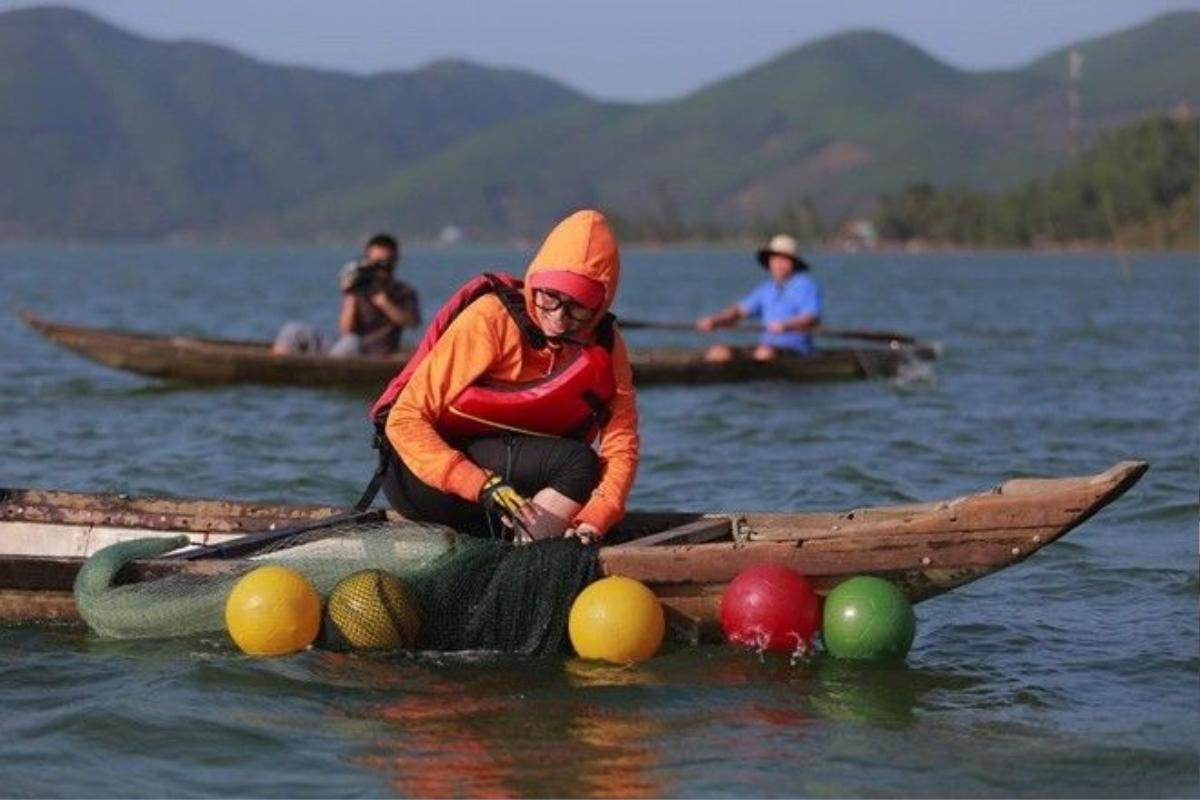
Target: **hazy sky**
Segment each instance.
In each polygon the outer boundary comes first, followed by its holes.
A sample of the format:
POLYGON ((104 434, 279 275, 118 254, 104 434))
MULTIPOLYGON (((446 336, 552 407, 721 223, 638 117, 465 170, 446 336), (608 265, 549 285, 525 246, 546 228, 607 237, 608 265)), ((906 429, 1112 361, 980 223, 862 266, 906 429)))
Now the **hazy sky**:
MULTIPOLYGON (((602 99, 646 100, 677 96, 757 64, 795 45, 846 29, 870 27, 895 33, 955 66, 975 69, 1015 67, 1061 45, 1134 25, 1170 9, 1200 9, 1200 0, 842 0, 833 3, 791 0, 619 0, 580 2, 570 0, 72 0, 62 4, 86 9, 123 28, 156 38, 190 38, 221 44, 263 60, 360 72, 409 69, 439 58, 456 57, 490 65, 520 67, 551 77, 602 99)), ((0 10, 43 4, 21 0, 0 0, 0 10)))

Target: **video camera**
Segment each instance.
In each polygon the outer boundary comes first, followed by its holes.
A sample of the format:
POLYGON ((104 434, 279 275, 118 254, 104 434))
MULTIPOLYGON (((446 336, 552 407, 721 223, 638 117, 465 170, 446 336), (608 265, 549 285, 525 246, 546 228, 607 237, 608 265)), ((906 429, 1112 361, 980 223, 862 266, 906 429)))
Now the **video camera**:
POLYGON ((345 291, 349 293, 369 293, 381 287, 390 271, 392 264, 387 261, 370 261, 360 260, 356 265, 352 276, 348 282, 345 291))

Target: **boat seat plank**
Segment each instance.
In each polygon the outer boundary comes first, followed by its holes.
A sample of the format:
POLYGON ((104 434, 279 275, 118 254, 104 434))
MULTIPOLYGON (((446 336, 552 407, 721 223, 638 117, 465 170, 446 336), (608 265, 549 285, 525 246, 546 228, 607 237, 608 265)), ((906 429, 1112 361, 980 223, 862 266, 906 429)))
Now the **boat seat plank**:
MULTIPOLYGON (((45 536, 45 524, 34 522, 6 522, 4 534, 4 555, 21 555, 51 557, 88 557, 106 546, 130 539, 129 527, 98 525, 61 525, 52 541, 45 536)), ((198 532, 184 527, 146 530, 144 535, 165 536, 185 535, 193 545, 201 546, 223 542, 245 535, 240 532, 198 532)))
POLYGON ((612 546, 616 548, 643 547, 671 544, 712 542, 723 539, 732 539, 733 523, 732 517, 703 519, 672 527, 666 530, 612 546))

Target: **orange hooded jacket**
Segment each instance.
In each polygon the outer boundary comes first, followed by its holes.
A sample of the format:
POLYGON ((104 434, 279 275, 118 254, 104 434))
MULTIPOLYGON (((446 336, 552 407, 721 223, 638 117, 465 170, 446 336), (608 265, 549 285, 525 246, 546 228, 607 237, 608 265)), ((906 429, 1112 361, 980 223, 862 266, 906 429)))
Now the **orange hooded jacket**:
MULTIPOLYGON (((389 442, 410 470, 427 485, 475 503, 488 474, 459 450, 452 448, 433 427, 443 410, 465 389, 480 380, 527 381, 547 375, 562 358, 564 345, 535 350, 528 346, 515 322, 495 295, 484 295, 458 315, 414 373, 388 414, 385 429, 389 442)), ((627 498, 636 473, 639 454, 636 402, 627 350, 618 330, 614 330, 613 367, 617 390, 611 405, 612 417, 600 433, 601 476, 598 485, 573 522, 590 524, 603 534, 624 515, 627 498)), ((530 279, 541 270, 568 270, 603 283, 606 295, 592 325, 609 310, 617 290, 620 268, 617 242, 602 213, 588 210, 575 213, 555 226, 526 271, 524 291, 526 306, 534 319, 530 279)), ((593 335, 591 328, 575 335, 585 339, 593 335)))

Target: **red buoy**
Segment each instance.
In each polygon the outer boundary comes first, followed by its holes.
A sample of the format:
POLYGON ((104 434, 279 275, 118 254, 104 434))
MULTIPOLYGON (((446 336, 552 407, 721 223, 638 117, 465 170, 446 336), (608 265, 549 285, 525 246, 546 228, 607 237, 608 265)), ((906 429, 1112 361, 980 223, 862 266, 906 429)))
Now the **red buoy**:
POLYGON ((726 637, 730 642, 782 652, 791 652, 809 647, 819 624, 819 598, 805 577, 792 569, 775 565, 757 565, 745 569, 728 585, 721 599, 721 622, 726 637))

